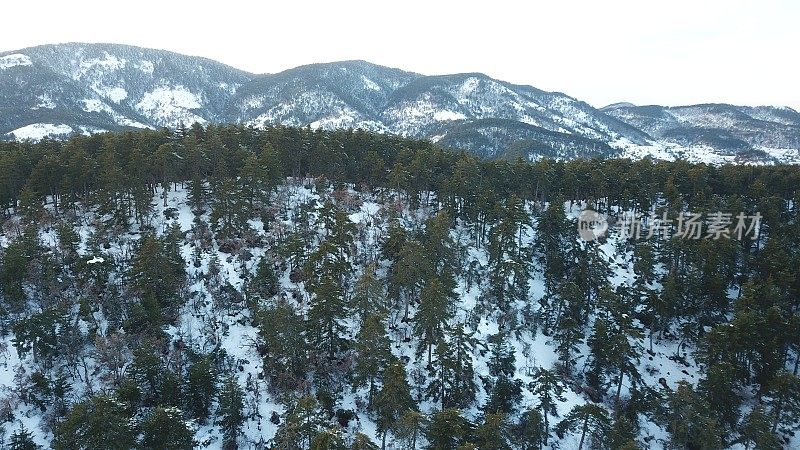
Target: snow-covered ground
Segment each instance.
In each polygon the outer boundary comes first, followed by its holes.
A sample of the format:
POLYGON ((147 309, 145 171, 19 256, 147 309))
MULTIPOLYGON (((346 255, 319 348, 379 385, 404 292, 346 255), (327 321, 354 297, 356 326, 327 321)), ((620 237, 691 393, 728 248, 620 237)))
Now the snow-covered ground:
MULTIPOLYGON (((201 253, 199 267, 190 263, 198 250, 188 238, 180 249, 188 271, 188 300, 181 310, 177 322, 165 330, 174 342, 180 341, 201 354, 216 348, 223 348, 238 369, 235 376, 245 394, 245 413, 248 418, 243 428, 243 448, 251 448, 272 438, 278 427, 269 420, 272 413, 284 414, 287 407, 270 395, 263 374, 263 361, 256 350, 258 330, 250 321, 252 312, 246 309, 234 314, 225 314, 208 288, 208 273, 211 260, 218 262, 221 279, 241 291, 246 273, 255 271, 256 263, 268 249, 261 247, 251 248, 253 259, 245 261, 239 257, 220 252, 218 246, 201 253)), ((13 412, 14 422, 0 426, 7 436, 22 424, 34 433, 39 444, 46 446, 53 435, 43 425, 41 411, 23 402, 22 397, 33 363, 30 356, 20 359, 10 334, 0 339, 0 411, 6 403, 13 412)), ((660 378, 672 389, 682 380, 695 384, 698 380, 698 369, 691 346, 679 350, 677 341, 666 338, 653 342, 653 354, 644 353, 637 365, 643 383, 658 390, 660 378), (685 358, 674 358, 679 353, 685 358)), ((355 223, 364 239, 358 246, 358 252, 374 251, 380 238, 386 235, 388 226, 386 202, 380 197, 350 190, 349 195, 360 200, 348 208, 350 220, 355 223)), ((536 367, 552 368, 557 360, 553 342, 539 331, 527 330, 510 337, 516 356, 516 377, 526 385, 531 381, 532 372, 536 367)), ((166 207, 161 188, 154 196, 150 223, 159 234, 176 222, 184 233, 191 231, 195 216, 188 206, 186 189, 179 188, 166 193, 166 207), (166 210, 175 208, 176 214, 165 214, 166 210)), ((368 392, 364 389, 342 392, 338 407, 354 410, 358 416, 348 429, 348 433, 361 432, 380 443, 375 422, 363 407, 368 392)), ((425 376, 425 358, 415 357, 415 342, 402 339, 411 333, 410 325, 392 319, 393 354, 407 359, 408 376, 425 376)), ((610 278, 613 285, 630 285, 635 279, 632 254, 618 252, 617 237, 613 236, 599 249, 614 271, 610 278)), ((281 188, 280 202, 288 207, 281 226, 290 227, 297 207, 321 199, 310 184, 293 180, 281 188)), ((130 251, 130 243, 139 237, 136 226, 102 255, 87 255, 87 242, 93 233, 91 213, 77 230, 82 238, 80 251, 90 258, 89 264, 100 263, 130 251)), ((457 320, 462 322, 477 304, 486 287, 485 281, 469 284, 459 276, 457 288, 457 320)), ((485 248, 475 246, 463 223, 451 231, 452 239, 467 249, 467 262, 484 269, 489 262, 485 248)), ((480 404, 487 398, 477 377, 487 374, 489 353, 476 348, 473 353, 479 401, 463 413, 469 418, 478 421, 480 404)), ((643 429, 639 439, 653 449, 664 448, 668 432, 645 417, 641 417, 643 429)), ((202 448, 222 449, 220 427, 211 420, 206 426, 196 426, 196 438, 202 448)), ((556 407, 562 418, 575 406, 589 401, 584 392, 568 386, 564 400, 556 407)), ((432 211, 428 208, 413 211, 405 207, 401 216, 405 225, 418 229, 432 211)), ((541 271, 537 269, 530 283, 528 304, 537 305, 545 292, 541 271)), ((498 324, 484 318, 473 330, 480 343, 498 332, 498 324)), ((293 283, 286 272, 279 277, 283 291, 298 291, 304 299, 307 295, 302 283, 293 283)), ((551 449, 577 448, 579 436, 568 434, 563 440, 551 440, 551 449)), ((412 390, 424 413, 434 412, 438 406, 412 390)), ((535 405, 537 400, 527 389, 523 389, 522 410, 535 405)), ((72 379, 74 399, 89 388, 82 380, 72 379)), ((44 230, 41 236, 44 244, 55 245, 55 232, 44 230)), ((252 230, 264 235, 263 223, 259 220, 250 220, 252 230)), ((535 225, 524 232, 524 242, 531 243, 535 232, 535 225)), ((98 370, 97 363, 92 356, 87 356, 88 371, 98 370)), ((390 437, 387 444, 390 449, 404 448, 390 437)), ((568 217, 576 218, 580 210, 573 204, 568 217)), ((577 368, 581 371, 587 358, 578 357, 577 368)), ((354 336, 356 325, 348 321, 349 335, 354 336)), ((641 339, 632 344, 644 348, 648 345, 641 339)), ((589 349, 581 343, 581 354, 586 355, 589 349)), ((629 392, 627 382, 623 387, 623 397, 629 392)), ((95 393, 102 386, 94 385, 95 393)))

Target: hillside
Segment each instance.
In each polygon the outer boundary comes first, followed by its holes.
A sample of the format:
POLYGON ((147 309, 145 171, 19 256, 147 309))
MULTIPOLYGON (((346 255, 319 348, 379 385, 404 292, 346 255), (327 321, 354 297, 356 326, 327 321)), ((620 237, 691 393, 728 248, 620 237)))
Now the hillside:
POLYGON ((639 106, 622 103, 599 109, 568 95, 509 83, 478 73, 428 76, 360 61, 346 61, 302 66, 274 74, 250 74, 208 59, 124 45, 72 43, 42 46, 0 53, 0 136, 4 139, 36 139, 129 129, 190 126, 194 123, 235 123, 258 127, 277 124, 327 129, 352 128, 432 140, 447 148, 463 149, 490 158, 511 154, 535 161, 543 157, 619 156, 716 163, 735 162, 767 163, 800 161, 800 129, 797 112, 789 108, 703 105, 679 107, 639 106))

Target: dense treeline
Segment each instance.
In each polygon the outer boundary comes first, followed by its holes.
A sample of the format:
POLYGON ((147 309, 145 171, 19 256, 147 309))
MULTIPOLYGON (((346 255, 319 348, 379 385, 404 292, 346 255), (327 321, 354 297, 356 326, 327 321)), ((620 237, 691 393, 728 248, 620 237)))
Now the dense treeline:
POLYGON ((250 180, 274 176, 323 176, 332 181, 371 186, 384 186, 406 191, 411 199, 419 201, 428 191, 437 191, 441 202, 457 214, 478 217, 477 210, 514 194, 521 199, 545 201, 555 199, 599 201, 629 209, 648 210, 663 195, 679 196, 686 206, 695 209, 711 208, 717 199, 738 197, 748 206, 764 206, 774 213, 776 208, 785 209, 795 197, 800 175, 796 166, 717 166, 679 162, 654 162, 650 160, 579 160, 563 163, 546 160, 531 164, 520 161, 484 161, 464 153, 445 151, 428 142, 357 131, 329 131, 277 126, 261 130, 236 126, 196 126, 189 129, 100 134, 63 141, 43 141, 39 143, 0 142, 0 201, 8 215, 16 206, 26 208, 48 199, 57 208, 68 208, 76 202, 102 202, 104 193, 117 193, 116 202, 125 203, 131 213, 135 213, 137 201, 160 184, 244 177, 250 180))
MULTIPOLYGON (((0 142, 0 202, 4 210, 4 243, 0 259, 0 335, 12 333, 15 350, 34 365, 22 403, 40 409, 57 448, 191 448, 198 443, 186 421, 219 428, 225 449, 243 445, 241 430, 262 394, 252 379, 243 387, 236 377, 245 364, 224 353, 217 322, 204 329, 208 347, 177 337, 175 328, 188 312, 232 317, 258 331, 255 342, 269 396, 286 407, 268 419, 277 430, 272 440, 247 444, 278 449, 375 449, 391 439, 407 448, 456 449, 543 448, 570 434, 581 445, 603 448, 645 448, 654 444, 641 439, 645 421, 664 428, 670 448, 780 448, 800 423, 800 225, 797 220, 800 166, 713 166, 643 160, 491 161, 440 149, 430 143, 358 131, 328 131, 284 127, 194 126, 188 129, 115 133, 35 143, 0 142), (762 215, 755 239, 612 238, 614 259, 604 243, 579 241, 571 204, 585 204, 618 220, 624 212, 673 217, 683 212, 762 215), (647 383, 647 363, 668 343, 676 349, 670 358, 687 370, 699 365, 696 381, 647 383), (188 233, 175 222, 155 230, 154 195, 168 205, 170 191, 186 191, 194 220, 188 233), (545 336, 559 359, 553 367, 522 367, 516 350, 539 335, 545 336), (345 392, 360 392, 380 443, 363 434, 344 432, 357 412, 341 404, 345 392), (362 195, 377 200, 387 211, 364 228, 350 220, 362 195), (560 416, 557 409, 569 391, 586 400, 560 416), (287 197, 286 183, 301 183, 315 199, 287 197), (479 293, 466 311, 461 307, 474 286, 479 293), (620 283, 620 267, 631 266, 631 279, 620 283), (497 325, 487 338, 483 322, 497 325), (403 345, 412 349, 410 356, 396 354, 403 345), (242 283, 232 285, 231 267, 242 283), (544 292, 533 299, 533 283, 544 292)), ((12 448, 30 448, 30 432, 19 428, 11 438, 12 448)))

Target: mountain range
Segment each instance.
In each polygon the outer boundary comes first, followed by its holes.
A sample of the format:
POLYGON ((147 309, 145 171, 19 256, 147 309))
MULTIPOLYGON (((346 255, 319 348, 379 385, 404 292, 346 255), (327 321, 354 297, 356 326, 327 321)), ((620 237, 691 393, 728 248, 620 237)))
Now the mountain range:
POLYGON ((274 74, 252 74, 209 59, 125 45, 72 43, 47 45, 0 53, 0 139, 37 139, 129 129, 188 126, 194 123, 239 123, 257 128, 273 124, 330 128, 357 128, 431 140, 446 148, 464 149, 489 158, 520 156, 527 159, 619 156, 717 163, 800 163, 800 113, 788 107, 753 107, 717 104, 670 107, 621 103, 599 109, 565 94, 501 81, 479 73, 427 76, 357 60, 302 66, 274 74))

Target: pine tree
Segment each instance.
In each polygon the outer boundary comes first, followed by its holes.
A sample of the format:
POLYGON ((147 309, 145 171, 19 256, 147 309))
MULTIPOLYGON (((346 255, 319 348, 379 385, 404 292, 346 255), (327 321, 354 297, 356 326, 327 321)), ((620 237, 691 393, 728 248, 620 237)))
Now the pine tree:
POLYGON ((800 428, 798 424, 800 420, 800 377, 787 371, 780 371, 774 378, 769 386, 769 390, 771 398, 769 402, 771 407, 772 427, 773 434, 779 429, 779 425, 785 425, 790 429, 796 429, 800 428))
POLYGON ((351 310, 358 314, 359 321, 363 324, 368 317, 372 316, 385 314, 389 309, 388 298, 385 291, 384 284, 376 275, 377 265, 373 263, 365 267, 361 276, 354 286, 353 294, 351 298, 351 310))
POLYGON ((524 203, 518 197, 511 195, 499 208, 499 221, 490 232, 488 250, 491 293, 497 306, 501 312, 506 312, 512 302, 526 300, 528 292, 528 280, 530 276, 530 256, 528 250, 523 246, 522 241, 525 227, 530 225, 530 219, 524 207, 524 203))
POLYGON ((379 447, 366 435, 362 433, 357 432, 354 439, 352 444, 349 448, 349 450, 379 450, 379 447))
POLYGON ((563 397, 564 388, 554 372, 550 370, 542 368, 538 368, 533 376, 533 380, 529 386, 529 390, 538 397, 538 403, 540 412, 543 419, 544 433, 543 439, 544 445, 548 445, 548 439, 550 431, 549 424, 549 415, 557 416, 557 411, 556 407, 557 403, 565 401, 565 397, 563 397))
POLYGON ((216 375, 213 369, 211 355, 201 357, 189 368, 188 375, 188 392, 190 412, 192 416, 198 420, 202 425, 209 416, 209 409, 216 394, 216 375))
POLYGON ((433 364, 435 375, 428 387, 428 391, 431 397, 440 401, 443 409, 453 407, 466 407, 474 401, 477 388, 474 379, 474 369, 472 361, 472 355, 477 342, 474 336, 474 332, 467 332, 462 325, 447 329, 448 340, 442 339, 436 344, 436 360, 433 364))
POLYGON ((513 376, 516 371, 515 365, 516 359, 513 347, 508 343, 508 333, 499 333, 489 337, 490 349, 490 358, 487 363, 490 375, 495 377, 506 376, 513 376))
POLYGON ((269 305, 257 313, 256 320, 262 347, 261 352, 264 356, 264 367, 272 383, 285 389, 293 387, 297 382, 305 377, 307 368, 308 349, 303 335, 305 329, 302 317, 295 310, 293 306, 284 300, 280 300, 274 304, 269 305), (281 386, 280 380, 287 381, 291 384, 281 386))
POLYGON ((557 426, 559 436, 562 437, 566 431, 573 431, 579 429, 581 435, 578 447, 578 450, 582 450, 587 434, 600 443, 610 430, 610 422, 607 412, 601 407, 591 403, 587 404, 575 406, 570 412, 557 426))
POLYGON ((95 396, 73 406, 65 418, 56 428, 52 445, 55 450, 70 450, 74 449, 91 450, 127 450, 135 447, 135 435, 129 419, 125 414, 124 406, 114 398, 102 396, 95 396))
POLYGON ((516 406, 522 399, 522 382, 517 379, 512 379, 505 375, 501 375, 495 381, 488 393, 489 397, 484 408, 485 413, 495 413, 512 414, 515 410, 516 406))
MULTIPOLYGON (((42 448, 39 445, 35 443, 33 434, 22 425, 21 425, 19 429, 14 432, 11 436, 9 444, 10 445, 9 450, 38 450, 42 448)), ((0 444, 2 444, 1 440, 0 444)))
POLYGON ((755 449, 776 450, 782 449, 783 446, 779 438, 772 432, 770 421, 763 408, 759 406, 751 411, 745 418, 739 429, 741 436, 740 440, 745 446, 745 450, 749 450, 751 443, 755 449))
POLYGON ((183 419, 183 414, 178 408, 172 407, 157 407, 143 422, 141 427, 143 436, 140 449, 153 450, 159 449, 168 450, 188 450, 195 447, 194 434, 183 419))
POLYGON ((316 251, 310 256, 305 266, 307 281, 307 289, 314 294, 308 314, 308 327, 311 343, 320 351, 327 352, 328 359, 332 360, 338 350, 344 347, 345 342, 342 337, 344 333, 343 321, 347 313, 343 284, 346 277, 353 269, 350 260, 354 246, 354 226, 343 210, 328 203, 326 209, 320 210, 321 217, 320 221, 324 224, 327 236, 316 251))
POLYGON ((237 448, 237 439, 245 419, 243 408, 243 394, 241 389, 235 378, 229 377, 223 386, 219 393, 218 398, 219 409, 218 414, 220 417, 219 421, 223 434, 223 448, 228 449, 233 449, 237 448))
POLYGON ((511 450, 510 435, 510 430, 504 413, 487 413, 484 418, 484 422, 476 428, 476 432, 478 447, 483 450, 511 450))
POLYGON ((408 410, 398 420, 394 427, 394 435, 403 442, 406 448, 413 450, 416 450, 418 438, 426 423, 426 417, 420 412, 412 410, 408 410))
POLYGON ((385 448, 386 435, 397 423, 404 413, 410 410, 416 410, 416 405, 411 397, 410 390, 406 377, 405 368, 398 360, 388 365, 384 372, 382 386, 373 403, 373 407, 377 417, 378 432, 382 437, 382 448, 385 448))
POLYGON ((180 289, 184 284, 186 275, 185 264, 177 248, 166 248, 162 240, 151 233, 143 237, 133 258, 130 274, 133 288, 140 299, 147 316, 147 323, 134 325, 144 328, 158 327, 165 322, 165 314, 168 318, 173 314, 172 310, 177 306, 180 294, 180 289))
POLYGON ((425 433, 428 443, 427 450, 452 450, 458 448, 458 446, 466 442, 466 438, 472 434, 472 424, 460 415, 460 411, 456 409, 444 409, 433 414, 425 433))
POLYGON ((344 441, 338 432, 334 430, 323 430, 316 434, 313 439, 309 450, 347 450, 347 446, 345 445, 344 441))
POLYGON ((433 278, 427 281, 420 296, 420 305, 414 320, 414 333, 418 338, 417 354, 419 355, 427 349, 429 363, 431 362, 433 346, 438 344, 444 337, 444 332, 447 321, 453 316, 453 310, 452 291, 448 292, 442 282, 437 278, 433 278))
POLYGON ((535 409, 531 409, 522 413, 518 422, 514 428, 514 432, 515 442, 519 445, 522 450, 536 450, 540 449, 545 440, 547 432, 544 423, 543 417, 539 410, 535 409))
POLYGON ((670 394, 667 400, 667 428, 670 433, 670 443, 677 448, 721 448, 722 446, 719 429, 716 421, 712 416, 711 408, 694 390, 690 384, 684 381, 680 381, 675 391, 670 394))
POLYGON ((298 399, 289 409, 286 417, 284 421, 278 429, 272 441, 273 445, 272 448, 284 450, 308 450, 316 434, 323 429, 324 419, 323 415, 316 400, 313 397, 307 396, 298 399))
POLYGON ((373 315, 366 318, 356 338, 355 348, 356 354, 356 362, 353 371, 353 387, 369 386, 368 406, 372 405, 376 381, 379 377, 383 368, 388 365, 392 357, 390 347, 392 342, 388 337, 381 317, 373 315))

